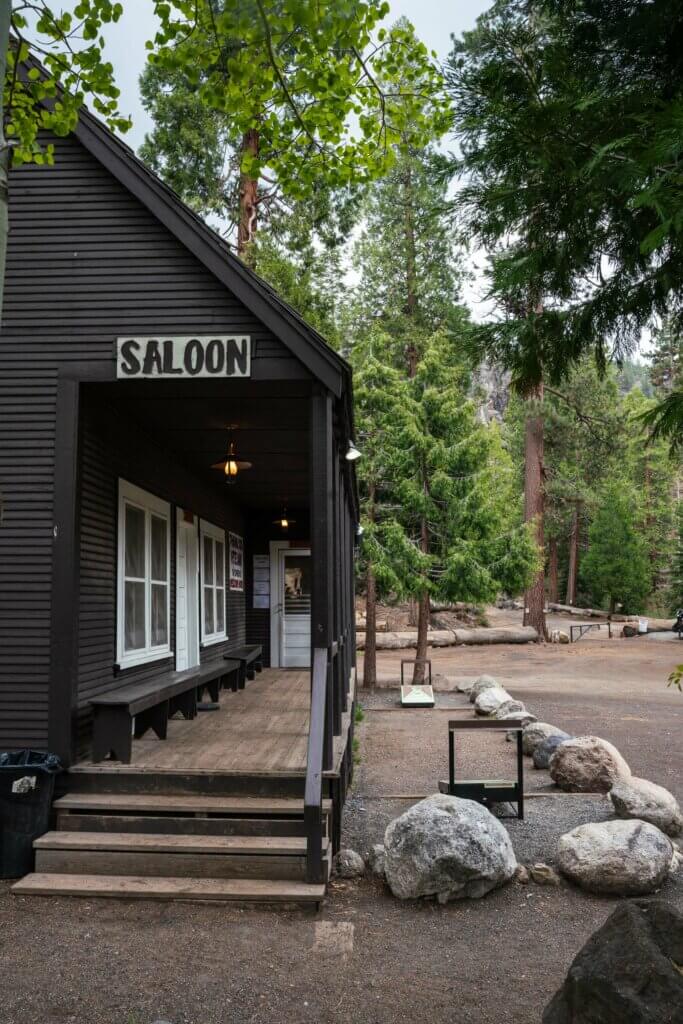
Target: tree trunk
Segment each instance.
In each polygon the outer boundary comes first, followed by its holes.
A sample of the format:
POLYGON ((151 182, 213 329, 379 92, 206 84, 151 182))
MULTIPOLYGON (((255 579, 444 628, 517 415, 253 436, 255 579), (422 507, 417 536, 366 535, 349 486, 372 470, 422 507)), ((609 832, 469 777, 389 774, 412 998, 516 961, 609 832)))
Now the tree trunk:
MULTIPOLYGON (((424 661, 427 655, 427 643, 431 612, 430 596, 429 591, 425 591, 419 595, 416 661, 414 667, 412 685, 419 685, 425 680, 425 666, 424 661)), ((421 541, 420 546, 423 553, 428 555, 429 549, 429 533, 427 521, 423 519, 421 523, 421 541)))
MULTIPOLYGON (((257 225, 258 189, 258 180, 245 173, 241 173, 240 178, 239 204, 238 243, 237 249, 239 257, 249 266, 253 266, 253 243, 255 238, 257 225)), ((251 129, 242 136, 241 153, 253 156, 258 156, 259 150, 259 132, 255 129, 251 129)))
POLYGON ((576 499, 573 504, 572 523, 569 545, 569 553, 566 598, 566 605, 575 605, 577 598, 577 585, 579 558, 580 522, 580 511, 582 502, 576 499))
MULTIPOLYGON (((543 418, 540 414, 527 417, 525 428, 525 520, 534 524, 535 538, 540 552, 544 552, 544 429, 543 418)), ((544 570, 542 566, 525 595, 525 606, 523 624, 533 626, 536 630, 541 640, 547 639, 545 616, 545 585, 544 570)), ((535 387, 529 396, 540 402, 543 398, 543 383, 535 387)))
POLYGON ((376 581, 374 572, 371 566, 368 566, 366 577, 366 615, 365 638, 363 682, 364 688, 374 688, 377 682, 376 635, 376 581))
POLYGON ((549 541, 549 567, 548 598, 551 603, 557 603, 559 598, 558 563, 558 543, 556 538, 552 537, 549 541))
MULTIPOLYGON (((8 209, 8 181, 11 151, 4 136, 4 123, 8 112, 4 110, 4 95, 0 91, 0 313, 2 309, 4 291, 4 287, 9 226, 8 209)), ((12 10, 12 0, 0 0, 0 83, 4 83, 6 78, 7 64, 7 54, 10 43, 10 30, 12 10)))

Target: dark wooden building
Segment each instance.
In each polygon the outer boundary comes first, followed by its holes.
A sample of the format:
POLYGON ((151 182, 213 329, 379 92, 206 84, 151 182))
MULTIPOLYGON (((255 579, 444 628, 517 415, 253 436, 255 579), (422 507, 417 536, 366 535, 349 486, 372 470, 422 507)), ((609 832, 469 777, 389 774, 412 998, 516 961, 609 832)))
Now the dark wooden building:
POLYGON ((72 136, 54 141, 56 166, 22 166, 11 173, 11 230, 0 348, 0 750, 27 747, 59 753, 67 770, 59 783, 58 827, 37 849, 37 874, 22 883, 27 891, 93 892, 93 876, 104 893, 136 895, 132 876, 167 877, 166 896, 205 891, 206 898, 279 898, 272 880, 301 887, 300 898, 318 899, 335 842, 351 764, 354 670, 353 554, 358 512, 353 463, 346 457, 353 440, 351 373, 346 363, 268 285, 233 256, 219 238, 94 117, 85 112, 72 136), (208 690, 214 710, 195 714, 208 690))

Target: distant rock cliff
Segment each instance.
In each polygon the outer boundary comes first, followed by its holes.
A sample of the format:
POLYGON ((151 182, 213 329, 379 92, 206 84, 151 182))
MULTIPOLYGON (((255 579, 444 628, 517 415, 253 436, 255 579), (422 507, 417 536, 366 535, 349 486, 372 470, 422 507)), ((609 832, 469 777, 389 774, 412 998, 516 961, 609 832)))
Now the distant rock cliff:
POLYGON ((475 399, 478 404, 478 415, 482 422, 489 423, 495 420, 501 422, 509 400, 509 392, 510 376, 509 372, 488 363, 482 363, 473 376, 473 390, 475 399))

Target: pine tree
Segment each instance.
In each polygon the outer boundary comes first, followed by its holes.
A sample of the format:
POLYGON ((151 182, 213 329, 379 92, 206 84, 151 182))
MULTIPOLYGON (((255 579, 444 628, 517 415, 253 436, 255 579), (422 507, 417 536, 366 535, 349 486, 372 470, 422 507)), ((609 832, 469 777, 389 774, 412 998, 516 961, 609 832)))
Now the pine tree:
POLYGON ((360 278, 349 305, 349 318, 355 337, 377 324, 395 340, 395 360, 412 376, 420 357, 420 339, 444 325, 456 326, 458 293, 461 280, 460 257, 455 248, 453 219, 447 195, 452 170, 446 158, 430 147, 422 149, 407 146, 396 150, 395 162, 390 172, 370 189, 363 210, 363 230, 354 248, 353 259, 360 278))
POLYGON ((674 318, 669 316, 665 318, 660 327, 653 335, 653 347, 646 355, 649 365, 651 381, 658 395, 665 395, 683 385, 683 337, 680 327, 676 322, 674 318))
POLYGON ((427 648, 430 600, 491 602, 500 591, 516 592, 527 583, 537 568, 537 552, 528 528, 521 524, 521 511, 515 498, 513 467, 494 428, 487 428, 478 420, 474 403, 466 399, 468 381, 447 332, 441 331, 427 338, 414 376, 402 383, 405 397, 393 422, 395 433, 388 470, 400 507, 396 517, 416 550, 404 587, 417 599, 420 609, 414 682, 422 681, 427 648))
POLYGON ((676 512, 676 529, 675 548, 671 568, 671 575, 668 594, 669 610, 674 615, 683 605, 683 503, 679 503, 676 512))
POLYGON ((584 559, 582 573, 596 604, 607 607, 611 614, 620 606, 625 613, 642 612, 651 584, 651 571, 645 542, 639 530, 636 519, 637 496, 626 480, 618 480, 607 487, 602 494, 600 507, 592 522, 589 532, 589 550, 584 559))

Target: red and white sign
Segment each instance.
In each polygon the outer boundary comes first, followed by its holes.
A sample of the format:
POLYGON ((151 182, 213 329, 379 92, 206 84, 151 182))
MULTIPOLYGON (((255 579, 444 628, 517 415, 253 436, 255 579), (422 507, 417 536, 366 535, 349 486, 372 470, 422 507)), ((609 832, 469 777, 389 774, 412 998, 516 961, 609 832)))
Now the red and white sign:
POLYGON ((229 532, 229 590, 235 592, 244 592, 244 549, 243 538, 236 534, 229 532))

